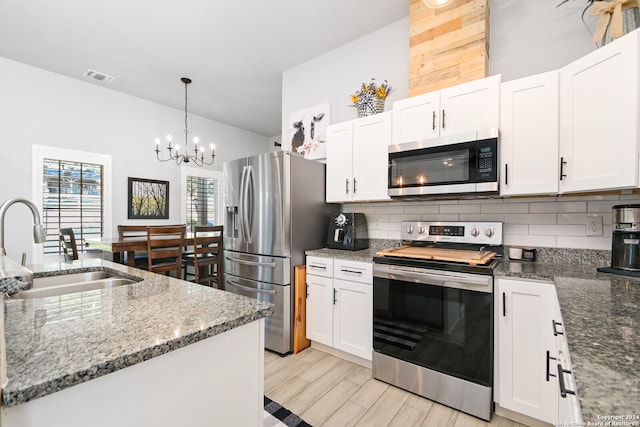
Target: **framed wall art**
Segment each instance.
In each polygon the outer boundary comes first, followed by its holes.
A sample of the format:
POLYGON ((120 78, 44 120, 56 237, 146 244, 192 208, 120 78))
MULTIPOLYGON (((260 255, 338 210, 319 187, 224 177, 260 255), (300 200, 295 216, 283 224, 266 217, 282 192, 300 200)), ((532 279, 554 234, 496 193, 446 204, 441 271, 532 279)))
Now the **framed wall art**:
POLYGON ((169 219, 169 181, 166 181, 128 177, 128 219, 169 219))
POLYGON ((283 138, 282 148, 289 151, 304 155, 308 159, 322 159, 326 158, 326 149, 327 127, 330 122, 330 103, 324 103, 295 112, 290 113, 289 118, 289 134, 288 138, 283 138))

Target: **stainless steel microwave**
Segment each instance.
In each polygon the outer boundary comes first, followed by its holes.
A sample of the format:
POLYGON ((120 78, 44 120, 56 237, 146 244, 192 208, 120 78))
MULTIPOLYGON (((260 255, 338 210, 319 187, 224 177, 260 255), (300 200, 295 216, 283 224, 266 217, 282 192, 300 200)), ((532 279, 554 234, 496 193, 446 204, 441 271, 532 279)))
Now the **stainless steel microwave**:
POLYGON ((388 146, 388 190, 389 196, 398 198, 415 196, 478 193, 489 195, 498 194, 498 129, 483 131, 392 145, 388 146))

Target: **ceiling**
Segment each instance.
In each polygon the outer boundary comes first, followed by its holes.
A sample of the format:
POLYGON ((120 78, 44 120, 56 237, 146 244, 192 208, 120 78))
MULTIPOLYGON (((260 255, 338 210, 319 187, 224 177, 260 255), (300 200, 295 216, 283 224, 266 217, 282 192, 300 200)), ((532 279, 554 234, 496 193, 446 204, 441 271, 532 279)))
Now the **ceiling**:
POLYGON ((282 72, 409 15, 409 0, 218 0, 57 0, 0 0, 0 56, 179 109, 184 110, 184 87, 179 78, 185 76, 194 80, 189 87, 189 112, 267 136, 281 134, 281 110, 282 72), (98 82, 83 76, 89 68, 115 77, 111 83, 98 82))

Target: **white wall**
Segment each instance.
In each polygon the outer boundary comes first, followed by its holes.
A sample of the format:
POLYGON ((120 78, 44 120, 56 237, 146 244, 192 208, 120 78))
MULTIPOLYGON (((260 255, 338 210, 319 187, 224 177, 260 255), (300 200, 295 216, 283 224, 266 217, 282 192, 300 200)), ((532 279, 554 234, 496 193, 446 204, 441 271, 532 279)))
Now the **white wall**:
MULTIPOLYGON (((560 68, 592 51, 597 47, 589 43, 591 36, 581 19, 581 14, 588 2, 583 0, 571 0, 559 7, 554 7, 562 0, 538 0, 534 1, 512 0, 490 0, 490 75, 502 74, 502 82, 560 68)), ((593 28, 595 21, 587 12, 585 20, 589 27, 593 28)))
MULTIPOLYGON (((112 224, 127 223, 127 178, 136 177, 170 180, 170 218, 157 223, 175 223, 181 221, 180 204, 172 202, 182 199, 180 192, 180 168, 171 162, 161 163, 155 159, 154 138, 170 134, 183 145, 183 112, 89 83, 59 75, 0 57, 0 184, 0 202, 13 197, 32 198, 32 144, 66 148, 112 155, 113 170, 113 203, 112 224)), ((221 170, 223 162, 245 156, 268 151, 266 137, 193 115, 189 130, 204 142, 212 140, 217 146, 215 163, 212 169, 221 170)), ((12 206, 6 215, 5 244, 8 255, 19 261, 22 251, 27 253, 29 263, 32 245, 31 215, 27 208, 12 206)))
POLYGON ((408 91, 409 25, 409 21, 407 17, 318 57, 284 72, 283 77, 282 110, 282 139, 287 140, 290 136, 289 113, 327 102, 331 104, 331 124, 357 118, 356 111, 351 102, 350 96, 358 90, 363 82, 368 83, 372 77, 379 82, 387 80, 394 89, 387 98, 385 110, 390 110, 395 100, 406 98, 408 91))

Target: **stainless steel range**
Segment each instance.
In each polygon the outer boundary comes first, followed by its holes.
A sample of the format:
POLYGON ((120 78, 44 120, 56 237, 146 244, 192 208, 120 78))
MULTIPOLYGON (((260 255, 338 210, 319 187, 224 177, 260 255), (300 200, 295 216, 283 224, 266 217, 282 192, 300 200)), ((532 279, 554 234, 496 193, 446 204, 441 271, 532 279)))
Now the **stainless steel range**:
POLYGON ((374 260, 374 302, 373 377, 483 419, 490 420, 493 410, 492 396, 493 374, 493 271, 502 253, 502 223, 490 222, 404 222, 402 226, 403 246, 378 253, 374 260))

